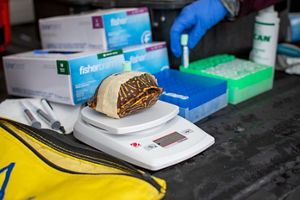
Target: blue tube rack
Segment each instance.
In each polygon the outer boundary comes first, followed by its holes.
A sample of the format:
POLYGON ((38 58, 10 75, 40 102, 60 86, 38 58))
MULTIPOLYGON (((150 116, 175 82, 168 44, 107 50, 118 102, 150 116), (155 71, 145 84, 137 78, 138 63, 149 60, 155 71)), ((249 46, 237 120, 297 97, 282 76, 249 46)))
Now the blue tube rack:
POLYGON ((164 91, 160 97, 160 100, 168 102, 174 104, 178 106, 180 111, 179 115, 194 123, 225 107, 227 104, 227 82, 223 80, 208 77, 204 76, 186 73, 171 69, 168 69, 155 74, 154 75, 158 81, 158 85, 163 88, 164 91))

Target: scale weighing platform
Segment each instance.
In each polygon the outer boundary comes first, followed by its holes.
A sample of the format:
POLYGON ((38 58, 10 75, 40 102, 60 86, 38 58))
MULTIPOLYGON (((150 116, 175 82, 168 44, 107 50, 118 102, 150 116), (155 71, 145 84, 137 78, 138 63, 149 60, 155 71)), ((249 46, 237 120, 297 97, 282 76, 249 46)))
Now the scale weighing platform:
POLYGON ((162 101, 157 101, 155 105, 141 112, 119 119, 113 119, 88 107, 82 108, 80 116, 74 127, 74 136, 81 141, 93 147, 118 158, 138 166, 151 170, 158 170, 180 162, 192 157, 210 147, 214 142, 214 138, 192 123, 177 115, 179 111, 178 106, 162 101))

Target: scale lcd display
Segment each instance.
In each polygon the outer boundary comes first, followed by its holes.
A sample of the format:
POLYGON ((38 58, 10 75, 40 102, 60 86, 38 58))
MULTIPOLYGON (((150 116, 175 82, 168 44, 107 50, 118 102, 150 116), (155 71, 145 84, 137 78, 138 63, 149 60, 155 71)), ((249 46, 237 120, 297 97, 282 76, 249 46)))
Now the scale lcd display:
POLYGON ((167 135, 163 137, 157 139, 152 142, 154 142, 162 147, 165 147, 171 144, 178 142, 180 142, 187 139, 186 137, 182 135, 177 132, 173 132, 173 133, 167 135))

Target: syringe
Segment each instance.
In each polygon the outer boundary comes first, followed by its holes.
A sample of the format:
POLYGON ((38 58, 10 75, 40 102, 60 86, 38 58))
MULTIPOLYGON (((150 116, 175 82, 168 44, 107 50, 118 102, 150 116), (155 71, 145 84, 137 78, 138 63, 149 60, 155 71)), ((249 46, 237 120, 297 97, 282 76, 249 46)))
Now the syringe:
POLYGON ((41 124, 34 116, 31 112, 29 108, 27 107, 23 101, 20 101, 20 104, 22 108, 26 118, 30 124, 30 126, 34 127, 35 128, 41 128, 41 124))

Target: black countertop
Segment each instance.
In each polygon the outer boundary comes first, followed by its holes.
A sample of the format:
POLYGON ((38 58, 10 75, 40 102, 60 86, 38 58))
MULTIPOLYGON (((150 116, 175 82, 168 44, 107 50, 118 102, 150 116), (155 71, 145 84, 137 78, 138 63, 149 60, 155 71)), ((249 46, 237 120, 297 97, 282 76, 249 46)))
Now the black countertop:
POLYGON ((167 199, 284 199, 292 195, 299 194, 296 199, 300 199, 300 83, 300 77, 288 75, 277 71, 273 89, 269 91, 237 105, 231 105, 205 119, 203 119, 195 124, 216 138, 215 144, 204 152, 186 161, 169 168, 153 173, 153 174, 166 180, 168 184, 168 188, 167 199))
MULTIPOLYGON (((166 199, 178 200, 187 199, 262 199, 270 200, 275 199, 300 199, 300 76, 289 75, 276 71, 273 89, 237 105, 230 105, 195 124, 216 138, 215 144, 204 152, 186 161, 159 171, 150 173, 167 181, 167 192, 166 199)), ((13 27, 12 34, 13 39, 5 54, 20 52, 38 48, 37 34, 32 25, 23 25, 21 26, 13 27)), ((3 72, 0 67, 0 102, 8 97, 5 90, 3 72)))

